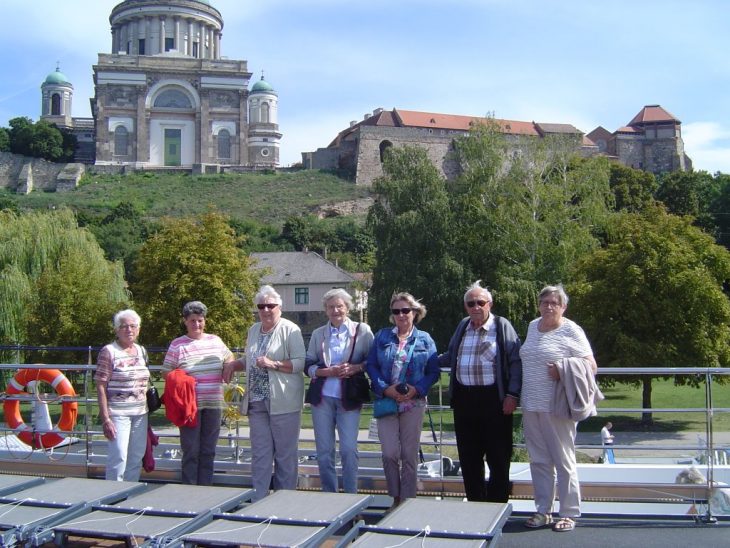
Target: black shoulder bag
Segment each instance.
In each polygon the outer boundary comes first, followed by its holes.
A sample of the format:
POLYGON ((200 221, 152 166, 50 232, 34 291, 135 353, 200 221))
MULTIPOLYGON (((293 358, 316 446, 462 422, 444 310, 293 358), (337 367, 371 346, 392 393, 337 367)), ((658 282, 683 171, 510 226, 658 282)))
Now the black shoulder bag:
MULTIPOLYGON (((360 404, 370 402, 370 389, 369 382, 363 370, 354 375, 342 380, 342 396, 344 401, 355 404, 360 404)), ((347 363, 350 363, 354 354, 360 323, 357 323, 356 327, 350 355, 347 363)))

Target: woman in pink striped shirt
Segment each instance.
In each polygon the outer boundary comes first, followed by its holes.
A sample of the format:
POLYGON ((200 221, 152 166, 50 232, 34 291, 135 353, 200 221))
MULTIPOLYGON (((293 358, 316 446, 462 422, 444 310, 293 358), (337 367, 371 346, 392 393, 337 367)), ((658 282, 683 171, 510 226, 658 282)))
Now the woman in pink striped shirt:
POLYGON ((180 426, 180 442, 183 453, 182 460, 182 482, 186 484, 211 485, 213 480, 215 452, 221 426, 222 412, 224 406, 222 373, 224 364, 235 360, 233 354, 218 336, 204 332, 207 307, 199 301, 192 301, 184 305, 182 312, 187 334, 172 340, 162 365, 164 377, 174 369, 181 369, 196 379, 197 420, 195 426, 180 426))

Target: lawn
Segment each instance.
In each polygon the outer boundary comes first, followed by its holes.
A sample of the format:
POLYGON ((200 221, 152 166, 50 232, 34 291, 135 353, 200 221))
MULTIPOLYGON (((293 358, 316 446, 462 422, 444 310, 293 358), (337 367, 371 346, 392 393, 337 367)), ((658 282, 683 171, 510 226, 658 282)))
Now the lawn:
POLYGON ((194 176, 183 174, 160 174, 148 172, 125 175, 86 175, 78 188, 70 192, 33 192, 26 196, 17 195, 6 189, 0 189, 0 198, 12 199, 21 208, 45 209, 66 206, 92 214, 104 214, 121 202, 133 203, 147 218, 174 217, 196 215, 215 209, 235 219, 249 219, 268 224, 279 225, 290 215, 300 215, 322 205, 362 198, 369 195, 369 189, 320 171, 305 170, 290 172, 194 176))

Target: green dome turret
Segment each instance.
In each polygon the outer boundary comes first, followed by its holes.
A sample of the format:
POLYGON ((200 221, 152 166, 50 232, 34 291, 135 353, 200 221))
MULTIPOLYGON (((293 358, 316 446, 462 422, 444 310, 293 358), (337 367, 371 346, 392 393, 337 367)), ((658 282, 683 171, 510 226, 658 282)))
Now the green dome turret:
POLYGON ((264 80, 263 73, 261 79, 252 86, 251 93, 271 93, 276 94, 275 90, 269 83, 264 80))
POLYGON ((70 84, 70 82, 66 75, 61 72, 58 66, 55 71, 49 74, 46 78, 44 82, 46 84, 54 84, 59 85, 66 84, 70 84))

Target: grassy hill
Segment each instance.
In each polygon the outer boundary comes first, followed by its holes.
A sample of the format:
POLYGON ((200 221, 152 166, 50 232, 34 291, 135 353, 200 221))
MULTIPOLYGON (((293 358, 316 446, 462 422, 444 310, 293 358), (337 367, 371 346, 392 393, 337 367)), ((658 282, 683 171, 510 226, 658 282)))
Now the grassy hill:
POLYGON ((197 176, 143 172, 121 176, 85 175, 76 191, 63 193, 35 191, 26 196, 16 194, 6 189, 0 189, 0 201, 14 203, 20 208, 50 208, 67 206, 77 211, 95 215, 104 214, 121 202, 131 202, 148 218, 195 215, 213 209, 220 211, 235 219, 249 219, 264 223, 278 225, 288 216, 308 213, 314 210, 317 206, 366 197, 370 193, 367 189, 330 174, 317 171, 297 171, 284 173, 211 175, 197 176))

